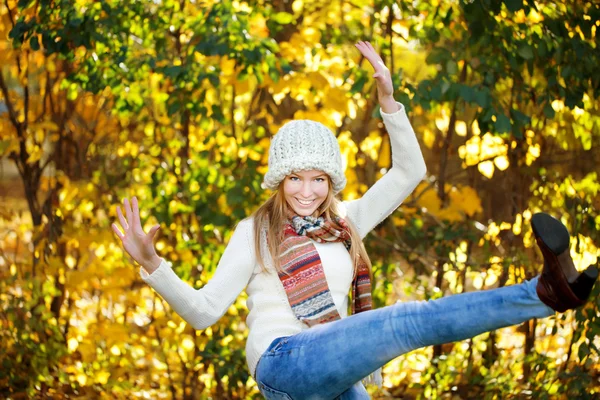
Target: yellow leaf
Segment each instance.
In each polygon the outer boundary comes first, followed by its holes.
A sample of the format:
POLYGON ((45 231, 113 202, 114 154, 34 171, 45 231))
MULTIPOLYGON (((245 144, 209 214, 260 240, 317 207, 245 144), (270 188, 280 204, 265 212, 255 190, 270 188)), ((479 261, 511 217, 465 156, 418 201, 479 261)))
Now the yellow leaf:
POLYGON ((185 335, 181 341, 181 345, 185 350, 190 351, 194 349, 195 345, 195 343, 189 335, 185 335))
POLYGON ((481 131, 478 124, 478 123, 476 119, 472 124, 471 126, 473 134, 476 136, 480 135, 481 131))
POLYGON ((111 373, 107 371, 101 371, 97 373, 95 377, 95 382, 100 384, 105 385, 108 381, 109 376, 110 378, 111 373))
MULTIPOLYGON (((432 149, 435 142, 436 137, 434 133, 429 129, 427 129, 427 128, 423 130, 423 141, 426 147, 432 149)), ((463 156, 459 154, 461 158, 465 158, 463 156)), ((462 149, 465 146, 461 146, 462 149)))
POLYGON ((490 179, 491 179, 494 173, 494 166, 493 162, 488 160, 489 161, 485 161, 478 164, 478 169, 480 173, 490 179))
POLYGON ((391 165, 391 148, 389 140, 383 140, 381 144, 381 148, 379 152, 379 157, 377 160, 377 164, 379 168, 389 168, 391 165))
POLYGON ((225 56, 220 61, 220 66, 222 75, 227 76, 228 76, 232 75, 235 71, 236 61, 235 59, 231 59, 225 56))
POLYGON ((455 127, 455 131, 458 136, 462 136, 462 137, 466 136, 467 132, 466 123, 463 121, 457 121, 455 127))
MULTIPOLYGON (((329 87, 329 83, 327 79, 323 74, 322 72, 318 71, 316 72, 310 72, 307 77, 309 79, 311 84, 314 89, 322 89, 326 87, 329 87)), ((345 92, 340 89, 335 88, 331 90, 337 89, 345 98, 345 92)))
POLYGON ((352 139, 350 131, 343 131, 338 137, 338 142, 339 142, 342 155, 342 160, 344 165, 344 169, 352 168, 356 166, 356 156, 358 149, 355 142, 352 139))
POLYGON ((42 130, 46 130, 51 132, 55 132, 59 131, 59 128, 54 122, 50 121, 43 121, 38 123, 32 124, 28 127, 33 131, 42 130))
POLYGON ((33 147, 27 160, 28 165, 29 164, 38 162, 41 158, 43 154, 43 152, 42 148, 37 145, 33 147))
POLYGON ((373 131, 361 142, 360 147, 361 151, 367 154, 371 159, 376 160, 378 159, 379 148, 380 148, 382 142, 382 138, 379 131, 373 131))
POLYGON ((528 147, 528 150, 526 156, 526 165, 530 165, 539 157, 541 153, 539 144, 533 144, 528 147))
POLYGON ((494 159, 494 164, 500 171, 504 171, 508 168, 510 164, 508 159, 506 155, 501 155, 503 156, 499 156, 494 159))
POLYGON ((266 21, 264 17, 258 13, 253 13, 256 15, 252 19, 250 26, 250 35, 255 37, 264 38, 269 37, 269 30, 266 24, 266 21))
MULTIPOLYGON (((346 114, 348 111, 348 99, 345 91, 340 88, 331 88, 328 92, 322 99, 323 106, 329 109, 337 111, 337 112, 346 114)), ((327 81, 324 83, 328 85, 327 81)))
POLYGON ((437 194, 434 189, 428 188, 420 197, 418 203, 420 207, 427 209, 427 211, 436 215, 439 211, 441 206, 441 202, 437 194))
POLYGON ((68 348, 70 352, 74 352, 77 348, 79 344, 78 340, 75 338, 70 338, 68 341, 68 348))
POLYGON ((79 373, 76 377, 77 382, 82 386, 86 386, 85 385, 87 381, 87 376, 83 373, 79 373))
POLYGON ((461 208, 468 216, 472 216, 477 213, 482 211, 481 201, 479 196, 476 191, 471 186, 465 186, 460 189, 461 197, 461 208))
POLYGON ((77 262, 75 258, 71 255, 67 255, 65 259, 65 262, 68 267, 72 269, 75 268, 77 262))
POLYGON ((121 355, 121 352, 118 346, 116 344, 112 346, 110 350, 111 354, 117 356, 121 355))
POLYGON ((436 127, 441 131, 443 132, 447 131, 449 124, 449 117, 445 115, 440 116, 442 117, 436 118, 435 123, 436 127))
POLYGON ((89 362, 93 361, 96 357, 96 346, 88 341, 84 341, 79 343, 78 349, 77 349, 82 356, 82 360, 85 362, 89 362))

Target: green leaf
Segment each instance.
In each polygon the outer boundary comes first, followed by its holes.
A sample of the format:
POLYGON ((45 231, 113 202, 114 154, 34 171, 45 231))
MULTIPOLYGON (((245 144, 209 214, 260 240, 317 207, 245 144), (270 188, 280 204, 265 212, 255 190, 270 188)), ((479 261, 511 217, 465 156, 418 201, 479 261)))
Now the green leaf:
POLYGON ((354 94, 358 93, 362 91, 364 86, 367 81, 367 76, 365 75, 359 75, 350 89, 350 93, 354 94))
POLYGON ((452 55, 450 51, 444 48, 436 47, 431 52, 427 57, 425 61, 429 64, 441 64, 447 60, 451 58, 452 55))
POLYGON ((491 97, 487 91, 480 90, 476 90, 474 95, 474 99, 475 101, 480 107, 485 108, 489 107, 491 103, 491 97))
POLYGON ((181 104, 180 102, 175 100, 168 104, 167 112, 169 116, 172 116, 178 112, 181 108, 181 104))
POLYGON ((440 85, 441 84, 436 84, 436 85, 432 87, 429 93, 429 97, 433 100, 438 101, 441 99, 442 93, 442 89, 440 85))
POLYGON ((456 62, 453 60, 448 60, 446 63, 446 68, 447 72, 449 75, 453 75, 457 74, 458 70, 458 66, 456 62))
POLYGON ((164 69, 163 72, 166 76, 173 78, 177 78, 179 74, 180 74, 182 70, 182 66, 169 66, 164 69))
POLYGON ((39 41, 38 40, 37 36, 32 36, 30 39, 30 46, 32 50, 37 51, 40 49, 39 41))
POLYGON ((499 114, 501 115, 497 115, 497 119, 494 125, 495 127, 496 132, 501 133, 506 133, 511 131, 511 122, 509 118, 505 115, 503 114, 499 114))
POLYGON ((508 10, 512 12, 520 11, 523 7, 523 0, 505 0, 504 3, 508 10))
POLYGON ((0 155, 5 155, 4 153, 9 146, 10 146, 11 142, 10 140, 0 140, 0 155))
POLYGON ((522 44, 517 51, 518 54, 523 58, 527 60, 532 59, 534 56, 533 49, 531 45, 527 44, 522 44))
POLYGON ((284 25, 291 23, 294 19, 293 15, 289 13, 283 12, 279 12, 271 16, 271 20, 279 24, 284 25))
POLYGON ((19 0, 18 4, 18 8, 20 9, 24 9, 28 7, 33 1, 34 0, 19 0))
POLYGON ((549 49, 548 50, 548 46, 545 41, 540 41, 537 47, 539 56, 542 58, 546 57, 547 54, 549 49))
POLYGON ((512 108, 511 113, 511 117, 517 122, 521 125, 527 125, 531 122, 531 118, 518 110, 512 108))
POLYGON ((472 87, 462 84, 459 89, 459 94, 461 98, 465 101, 470 103, 474 101, 475 101, 476 96, 476 92, 475 91, 472 87))

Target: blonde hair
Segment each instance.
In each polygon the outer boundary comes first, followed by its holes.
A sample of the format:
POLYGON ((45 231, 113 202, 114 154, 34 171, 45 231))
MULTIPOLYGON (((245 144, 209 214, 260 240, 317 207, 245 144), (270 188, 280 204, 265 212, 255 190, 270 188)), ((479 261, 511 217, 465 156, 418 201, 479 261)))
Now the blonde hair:
MULTIPOLYGON (((281 267, 279 263, 280 245, 283 239, 283 231, 289 206, 286 201, 283 192, 283 180, 270 198, 253 213, 254 225, 254 242, 256 258, 263 271, 267 270, 265 260, 266 256, 265 249, 269 255, 277 272, 281 272, 281 267), (267 243, 263 246, 265 238, 267 243), (266 230, 266 239, 264 234, 266 230)), ((349 250, 353 265, 353 276, 356 276, 358 263, 361 258, 371 270, 371 263, 358 231, 351 221, 345 218, 351 238, 351 246, 349 250)), ((323 215, 328 222, 337 217, 342 217, 340 211, 341 201, 334 195, 331 180, 328 179, 329 188, 328 195, 317 211, 319 215, 323 215)))

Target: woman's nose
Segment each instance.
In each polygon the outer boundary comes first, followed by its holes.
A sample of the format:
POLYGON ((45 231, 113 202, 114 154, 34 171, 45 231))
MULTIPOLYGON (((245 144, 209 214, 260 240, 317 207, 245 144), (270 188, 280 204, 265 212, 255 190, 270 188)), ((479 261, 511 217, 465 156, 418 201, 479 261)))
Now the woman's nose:
POLYGON ((312 192, 312 190, 310 182, 306 181, 302 183, 302 186, 301 193, 304 198, 307 199, 311 196, 312 192))

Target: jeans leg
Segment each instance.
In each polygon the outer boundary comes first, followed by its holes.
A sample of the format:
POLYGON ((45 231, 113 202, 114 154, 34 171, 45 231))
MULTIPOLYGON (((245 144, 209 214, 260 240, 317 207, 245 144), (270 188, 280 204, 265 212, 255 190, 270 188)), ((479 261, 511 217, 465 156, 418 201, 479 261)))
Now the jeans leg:
POLYGON ((336 321, 317 326, 285 339, 277 346, 263 355, 256 371, 256 379, 286 393, 293 399, 334 399, 372 372, 396 357, 422 347, 462 340, 493 330, 521 323, 530 319, 550 316, 555 312, 540 301, 535 290, 538 278, 530 281, 497 289, 453 295, 431 301, 400 303, 379 309, 361 313, 336 321))

